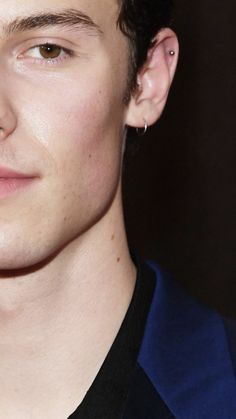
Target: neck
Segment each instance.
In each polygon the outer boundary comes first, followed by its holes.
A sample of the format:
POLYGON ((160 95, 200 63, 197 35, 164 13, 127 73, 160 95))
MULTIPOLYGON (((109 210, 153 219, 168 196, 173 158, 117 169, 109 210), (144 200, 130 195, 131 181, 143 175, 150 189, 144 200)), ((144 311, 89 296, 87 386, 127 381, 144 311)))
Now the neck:
POLYGON ((27 337, 31 328, 32 333, 37 334, 37 329, 41 327, 45 331, 57 323, 61 317, 65 318, 65 314, 71 315, 74 310, 82 323, 98 309, 104 311, 114 308, 114 303, 122 299, 125 306, 130 299, 134 285, 135 270, 129 254, 124 227, 123 219, 120 215, 120 205, 114 203, 107 214, 95 225, 91 229, 69 244, 47 263, 39 267, 22 272, 12 272, 7 275, 1 275, 0 284, 0 321, 1 327, 0 335, 1 339, 12 333, 15 339, 16 327, 18 331, 17 335, 27 333, 27 337), (6 327, 9 333, 6 334, 6 327))
MULTIPOLYGON (((41 268, 0 276, 0 357, 2 361, 0 371, 4 377, 7 376, 5 395, 0 396, 0 403, 7 406, 14 395, 10 389, 18 388, 20 400, 28 400, 27 395, 34 390, 36 395, 32 403, 43 405, 37 398, 43 395, 62 411, 69 412, 82 400, 103 362, 120 327, 132 297, 136 276, 135 269, 129 254, 121 211, 121 205, 114 203, 108 214, 81 237, 72 242, 41 268), (35 369, 42 372, 35 376, 35 369)), ((52 417, 59 414, 53 410, 52 417)))

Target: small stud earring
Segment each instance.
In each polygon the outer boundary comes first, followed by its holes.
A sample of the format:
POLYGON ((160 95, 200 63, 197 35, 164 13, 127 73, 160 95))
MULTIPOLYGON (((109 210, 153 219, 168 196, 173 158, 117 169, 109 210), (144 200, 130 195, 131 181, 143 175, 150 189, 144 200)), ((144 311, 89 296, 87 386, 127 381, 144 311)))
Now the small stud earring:
POLYGON ((175 55, 175 51, 174 50, 170 50, 169 53, 170 56, 174 56, 175 55))
POLYGON ((148 125, 146 120, 147 119, 143 118, 144 123, 144 127, 142 128, 136 128, 136 131, 139 136, 144 136, 146 133, 148 129, 148 125))

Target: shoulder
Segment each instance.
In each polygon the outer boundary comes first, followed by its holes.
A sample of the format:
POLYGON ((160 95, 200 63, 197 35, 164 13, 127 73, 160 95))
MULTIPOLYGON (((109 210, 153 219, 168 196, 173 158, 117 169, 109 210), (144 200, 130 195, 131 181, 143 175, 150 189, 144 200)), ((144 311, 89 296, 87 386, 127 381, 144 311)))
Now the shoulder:
POLYGON ((156 263, 148 263, 155 277, 156 284, 146 323, 143 339, 138 359, 138 364, 165 404, 176 418, 190 419, 232 419, 236 417, 236 403, 235 399, 236 389, 235 377, 230 356, 224 323, 222 317, 216 312, 196 301, 165 272, 156 263))

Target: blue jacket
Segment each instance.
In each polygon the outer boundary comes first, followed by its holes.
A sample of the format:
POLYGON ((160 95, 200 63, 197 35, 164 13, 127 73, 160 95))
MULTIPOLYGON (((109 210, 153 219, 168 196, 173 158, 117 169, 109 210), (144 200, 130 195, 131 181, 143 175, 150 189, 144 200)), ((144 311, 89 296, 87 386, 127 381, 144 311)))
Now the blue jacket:
POLYGON ((152 265, 157 279, 155 291, 145 328, 144 336, 138 358, 138 362, 127 403, 123 419, 236 419, 236 381, 225 328, 223 319, 219 314, 202 305, 189 296, 185 291, 169 278, 156 266, 152 265))

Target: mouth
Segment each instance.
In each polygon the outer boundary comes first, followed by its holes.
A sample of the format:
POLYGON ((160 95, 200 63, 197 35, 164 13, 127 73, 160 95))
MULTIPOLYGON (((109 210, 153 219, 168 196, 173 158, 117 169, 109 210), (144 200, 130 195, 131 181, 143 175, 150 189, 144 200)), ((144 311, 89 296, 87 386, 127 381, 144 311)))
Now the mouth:
POLYGON ((31 175, 20 173, 7 168, 1 167, 0 168, 0 199, 2 199, 14 193, 24 189, 32 184, 35 180, 39 178, 39 176, 33 174, 31 175))

